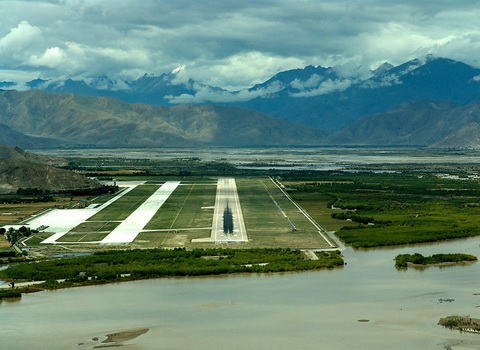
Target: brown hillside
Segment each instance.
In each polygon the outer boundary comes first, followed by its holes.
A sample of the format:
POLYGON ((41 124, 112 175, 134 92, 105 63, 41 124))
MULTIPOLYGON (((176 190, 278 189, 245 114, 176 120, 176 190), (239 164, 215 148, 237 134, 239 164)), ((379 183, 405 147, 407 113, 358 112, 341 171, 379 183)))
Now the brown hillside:
POLYGON ((42 91, 32 91, 20 92, 12 90, 0 92, 0 122, 15 130, 29 135, 57 139, 79 144, 118 146, 174 146, 217 145, 309 145, 318 144, 323 133, 313 128, 271 118, 259 112, 233 107, 226 107, 207 105, 183 105, 171 107, 165 107, 140 104, 129 104, 112 98, 100 97, 88 97, 64 93, 50 93, 42 91))

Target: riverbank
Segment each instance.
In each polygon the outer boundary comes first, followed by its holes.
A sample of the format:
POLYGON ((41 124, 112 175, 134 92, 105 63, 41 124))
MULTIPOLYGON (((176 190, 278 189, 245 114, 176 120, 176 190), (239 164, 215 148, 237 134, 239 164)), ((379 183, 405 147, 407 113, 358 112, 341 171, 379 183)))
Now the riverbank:
POLYGON ((37 288, 54 289, 156 278, 163 277, 223 275, 241 273, 260 273, 305 271, 320 269, 330 269, 344 265, 342 254, 338 251, 315 253, 317 259, 307 259, 304 252, 298 250, 282 249, 197 249, 188 251, 184 249, 167 250, 163 249, 111 251, 97 252, 91 255, 19 264, 14 265, 0 272, 0 278, 15 283, 15 287, 21 290, 26 290, 33 285, 37 288))

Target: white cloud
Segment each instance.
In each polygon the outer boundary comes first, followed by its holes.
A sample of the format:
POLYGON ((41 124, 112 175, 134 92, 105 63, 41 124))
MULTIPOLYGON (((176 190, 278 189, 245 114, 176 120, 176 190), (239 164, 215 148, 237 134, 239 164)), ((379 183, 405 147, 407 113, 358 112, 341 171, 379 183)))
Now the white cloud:
POLYGON ((26 59, 28 58, 28 52, 36 47, 36 44, 42 39, 42 34, 40 29, 31 25, 26 21, 22 21, 15 27, 10 29, 8 33, 0 39, 0 60, 3 65, 12 65, 13 67, 24 64, 26 59))
POLYGON ((26 21, 22 21, 14 28, 10 29, 9 33, 0 39, 0 50, 16 51, 20 51, 26 49, 27 47, 41 38, 41 31, 39 28, 32 26, 26 21))
POLYGON ((212 86, 219 86, 231 91, 240 90, 251 87, 255 84, 263 83, 277 73, 286 70, 306 66, 305 61, 295 57, 283 57, 272 54, 268 54, 257 51, 250 51, 248 52, 241 52, 225 59, 210 62, 206 61, 197 62, 188 66, 189 76, 193 79, 212 86))
POLYGON ((277 92, 281 91, 284 87, 280 82, 276 81, 264 88, 253 90, 244 89, 234 93, 227 91, 219 91, 209 88, 211 87, 195 84, 193 87, 196 91, 195 95, 183 94, 179 96, 165 96, 169 103, 174 104, 204 103, 207 102, 221 102, 223 103, 245 101, 259 97, 264 98, 268 98, 277 92))
POLYGON ((175 76, 172 80, 171 83, 175 85, 187 84, 188 83, 190 78, 190 74, 186 66, 185 65, 181 65, 173 70, 171 74, 175 74, 175 76))
POLYGON ((177 79, 192 79, 231 90, 241 90, 266 80, 279 71, 313 65, 340 67, 336 73, 345 80, 365 78, 374 63, 387 61, 395 65, 429 53, 459 60, 480 67, 480 28, 478 24, 480 8, 475 1, 467 0, 448 1, 382 0, 259 0, 252 2, 237 0, 222 1, 214 0, 195 1, 183 0, 52 0, 32 1, 18 0, 0 2, 0 61, 4 70, 30 69, 35 70, 42 68, 41 76, 56 79, 63 76, 79 76, 85 78, 106 74, 113 78, 137 78, 146 72, 158 75, 185 64, 189 69, 177 79))
POLYGON ((291 94, 292 97, 309 97, 326 94, 338 91, 344 91, 352 85, 353 81, 348 79, 344 79, 338 80, 326 79, 328 80, 323 81, 318 88, 314 89, 291 94))
POLYGON ((403 83, 400 79, 400 75, 392 74, 383 74, 379 79, 373 80, 368 80, 362 83, 361 87, 366 88, 373 88, 371 89, 382 87, 386 87, 395 85, 399 85, 403 83))
POLYGON ((302 91, 318 87, 323 78, 321 77, 317 74, 313 74, 307 79, 308 80, 302 81, 296 78, 290 84, 291 87, 298 90, 302 91))
POLYGON ((63 62, 65 58, 65 54, 62 49, 57 47, 49 48, 40 56, 32 55, 28 63, 34 66, 43 66, 47 67, 54 68, 58 66, 63 62))

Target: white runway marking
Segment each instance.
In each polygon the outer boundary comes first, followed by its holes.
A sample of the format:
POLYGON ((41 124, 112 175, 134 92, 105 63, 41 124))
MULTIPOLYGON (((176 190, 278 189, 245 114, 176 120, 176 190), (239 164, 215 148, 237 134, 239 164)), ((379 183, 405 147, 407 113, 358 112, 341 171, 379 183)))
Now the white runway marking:
POLYGON ((211 238, 217 243, 221 243, 248 242, 248 238, 238 195, 235 179, 231 178, 222 178, 218 180, 215 206, 212 230, 211 238), (232 233, 224 233, 223 220, 224 211, 227 205, 227 203, 232 212, 233 216, 234 228, 232 233))
POLYGON ((56 241, 74 228, 111 204, 144 182, 131 182, 133 183, 122 184, 121 187, 126 187, 126 189, 110 200, 100 206, 90 207, 82 209, 54 209, 27 222, 30 227, 34 229, 41 226, 48 226, 48 232, 54 232, 56 233, 40 243, 48 244, 57 243, 56 241))
POLYGON ((100 243, 131 243, 142 230, 181 182, 166 182, 126 219, 108 235, 100 243))

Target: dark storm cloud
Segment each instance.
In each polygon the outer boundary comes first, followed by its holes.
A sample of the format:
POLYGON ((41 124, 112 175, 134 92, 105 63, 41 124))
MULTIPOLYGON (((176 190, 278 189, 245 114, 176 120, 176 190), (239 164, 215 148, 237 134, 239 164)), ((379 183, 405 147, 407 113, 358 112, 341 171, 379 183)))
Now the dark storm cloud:
POLYGON ((160 74, 181 65, 185 66, 183 75, 211 84, 231 88, 245 87, 263 81, 279 71, 309 64, 326 66, 338 64, 345 75, 360 74, 385 61, 395 64, 430 53, 462 60, 470 64, 479 65, 475 54, 480 48, 480 30, 477 23, 480 11, 475 1, 456 1, 444 0, 419 2, 415 0, 260 0, 253 1, 220 0, 59 0, 53 1, 0 1, 0 56, 2 81, 14 75, 49 78, 84 77, 106 74, 113 77, 134 79, 146 72, 160 74))

